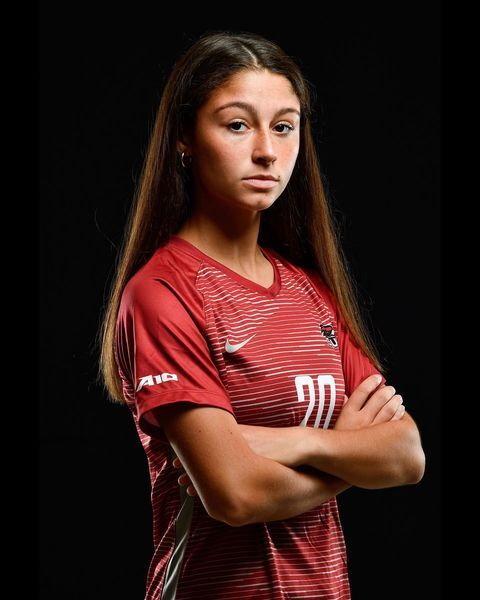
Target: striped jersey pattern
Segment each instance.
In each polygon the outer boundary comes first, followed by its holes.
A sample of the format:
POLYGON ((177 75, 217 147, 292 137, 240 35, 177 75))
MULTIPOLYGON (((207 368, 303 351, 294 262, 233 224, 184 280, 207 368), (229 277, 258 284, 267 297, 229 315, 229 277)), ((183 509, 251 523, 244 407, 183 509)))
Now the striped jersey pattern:
POLYGON ((152 417, 159 406, 181 401, 200 406, 214 406, 232 413, 238 423, 279 428, 295 426, 322 428, 333 427, 343 404, 345 392, 348 396, 363 379, 378 371, 351 339, 336 308, 334 298, 317 273, 292 265, 269 247, 261 250, 273 266, 274 282, 268 289, 247 279, 213 259, 182 238, 173 235, 131 279, 124 290, 117 323, 116 354, 126 402, 130 409, 148 459, 152 489, 154 551, 147 575, 145 600, 238 599, 275 600, 309 598, 350 599, 345 542, 336 497, 307 512, 285 520, 233 527, 209 517, 198 496, 191 497, 177 484, 178 470, 171 465, 174 454, 157 420, 152 417))

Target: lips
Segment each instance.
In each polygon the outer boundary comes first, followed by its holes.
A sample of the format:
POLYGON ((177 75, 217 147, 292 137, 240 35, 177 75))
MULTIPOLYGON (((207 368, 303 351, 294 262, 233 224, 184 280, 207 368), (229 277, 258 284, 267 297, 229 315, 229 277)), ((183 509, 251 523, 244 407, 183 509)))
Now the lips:
POLYGON ((258 189, 270 189, 277 185, 278 182, 274 180, 268 179, 244 179, 243 181, 248 185, 258 189))
POLYGON ((277 185, 278 181, 271 176, 262 176, 261 175, 243 179, 246 184, 252 187, 259 189, 270 189, 277 185))
POLYGON ((259 173, 261 174, 253 174, 250 176, 243 178, 246 179, 252 179, 269 180, 273 180, 278 181, 279 178, 274 177, 273 175, 267 174, 263 174, 259 173))

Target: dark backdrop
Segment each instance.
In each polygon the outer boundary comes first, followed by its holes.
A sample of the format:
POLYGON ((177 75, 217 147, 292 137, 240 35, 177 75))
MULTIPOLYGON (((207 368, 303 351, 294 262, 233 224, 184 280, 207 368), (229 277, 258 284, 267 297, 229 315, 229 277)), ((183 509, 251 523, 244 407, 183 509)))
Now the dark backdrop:
POLYGON ((439 598, 440 198, 439 160, 440 18, 435 3, 364 4, 343 3, 339 9, 321 1, 313 13, 311 5, 264 6, 269 17, 259 18, 254 8, 244 5, 215 12, 182 4, 167 14, 156 4, 113 5, 102 11, 99 5, 68 5, 52 2, 40 8, 40 290, 41 294, 40 347, 40 570, 42 599, 142 599, 151 548, 151 517, 147 463, 127 408, 111 404, 96 381, 97 359, 95 337, 113 269, 114 260, 164 81, 174 60, 187 45, 207 29, 251 30, 273 39, 297 60, 317 89, 317 132, 319 153, 334 210, 341 223, 343 244, 379 349, 389 369, 387 381, 396 387, 419 427, 427 457, 426 477, 416 486, 371 491, 352 489, 338 497, 348 548, 353 600, 439 598))

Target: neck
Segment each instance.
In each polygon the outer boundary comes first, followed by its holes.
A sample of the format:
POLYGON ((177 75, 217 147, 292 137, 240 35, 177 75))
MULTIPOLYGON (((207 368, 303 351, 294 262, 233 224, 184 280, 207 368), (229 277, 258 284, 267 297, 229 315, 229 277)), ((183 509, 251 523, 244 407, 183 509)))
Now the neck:
POLYGON ((258 238, 261 215, 259 211, 252 211, 238 210, 232 211, 224 207, 219 210, 202 211, 197 205, 191 216, 177 233, 178 236, 188 241, 213 258, 231 267, 236 267, 245 272, 255 273, 259 263, 264 259, 258 246, 258 238))

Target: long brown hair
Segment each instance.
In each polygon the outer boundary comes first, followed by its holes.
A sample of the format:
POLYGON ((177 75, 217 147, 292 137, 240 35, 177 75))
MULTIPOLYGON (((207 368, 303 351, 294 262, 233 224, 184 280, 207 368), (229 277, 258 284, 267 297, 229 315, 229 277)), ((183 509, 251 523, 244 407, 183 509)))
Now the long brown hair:
POLYGON ((339 240, 337 228, 326 197, 312 133, 312 101, 316 92, 292 58, 273 42, 251 32, 210 31, 199 38, 176 62, 165 85, 151 134, 149 144, 117 260, 116 272, 99 332, 100 360, 99 374, 112 400, 123 402, 122 389, 114 352, 116 322, 123 289, 130 278, 152 255, 155 250, 166 243, 181 227, 190 215, 193 198, 188 170, 182 168, 176 142, 192 128, 197 110, 208 98, 212 91, 226 82, 232 75, 245 70, 266 70, 285 76, 290 82, 301 104, 300 148, 295 167, 285 190, 270 208, 262 213, 258 243, 270 247, 295 264, 315 269, 333 294, 352 337, 380 372, 384 370, 361 315, 339 240))

